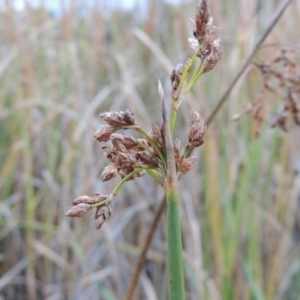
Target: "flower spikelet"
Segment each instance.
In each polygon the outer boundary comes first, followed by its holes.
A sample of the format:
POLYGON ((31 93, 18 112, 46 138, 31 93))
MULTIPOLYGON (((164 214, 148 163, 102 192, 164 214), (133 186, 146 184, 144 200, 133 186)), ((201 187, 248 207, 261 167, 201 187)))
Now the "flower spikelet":
POLYGON ((108 165, 110 166, 106 166, 102 172, 101 177, 100 177, 103 182, 107 181, 111 179, 117 175, 117 170, 114 166, 108 165))
POLYGON ((113 126, 107 125, 101 125, 97 131, 95 132, 94 137, 100 142, 106 142, 110 139, 111 135, 115 132, 115 128, 113 126))
POLYGON ((81 196, 72 201, 73 205, 77 205, 83 203, 91 205, 94 204, 98 203, 108 198, 106 197, 108 196, 104 195, 98 193, 95 193, 93 197, 92 197, 85 195, 81 196))
POLYGON ((146 152, 137 152, 136 155, 136 159, 145 165, 151 167, 157 167, 158 165, 158 161, 150 154, 146 152))
POLYGON ((105 222, 108 221, 113 212, 113 208, 110 200, 106 205, 100 206, 102 207, 97 208, 95 215, 95 225, 96 229, 100 229, 105 222))
POLYGON ((80 217, 82 216, 89 211, 92 207, 92 206, 86 203, 79 203, 79 204, 72 206, 65 214, 66 216, 71 217, 80 217))
POLYGON ((192 166, 197 159, 197 157, 195 156, 191 156, 187 158, 184 158, 181 162, 179 166, 179 171, 183 174, 185 174, 189 172, 192 166))
POLYGON ((100 117, 110 125, 116 127, 128 126, 136 124, 133 112, 129 109, 125 109, 124 111, 116 112, 105 112, 100 114, 100 117))
POLYGON ((123 135, 118 133, 113 133, 110 139, 113 144, 119 151, 123 152, 127 152, 127 150, 130 150, 137 146, 138 146, 138 141, 132 137, 123 135))
POLYGON ((197 40, 202 44, 203 44, 206 38, 207 29, 208 21, 209 23, 210 14, 208 9, 208 5, 207 0, 202 0, 200 4, 197 7, 197 9, 195 17, 194 17, 196 28, 194 31, 194 35, 197 40))
POLYGON ((196 15, 191 18, 196 27, 194 31, 194 38, 190 38, 189 41, 191 47, 194 51, 198 51, 200 45, 200 49, 197 55, 203 62, 203 74, 213 69, 221 57, 223 52, 220 43, 220 39, 218 39, 217 34, 216 27, 212 25, 214 19, 210 15, 208 8, 207 0, 202 0, 197 8, 196 15))
POLYGON ((204 143, 203 138, 207 128, 204 121, 202 120, 200 116, 197 112, 192 110, 190 113, 190 128, 188 134, 188 142, 189 146, 195 147, 199 147, 200 146, 204 143))
POLYGON ((151 137, 153 137, 156 142, 162 147, 164 147, 164 137, 162 129, 162 124, 158 125, 156 124, 152 124, 151 127, 150 133, 149 133, 151 137))

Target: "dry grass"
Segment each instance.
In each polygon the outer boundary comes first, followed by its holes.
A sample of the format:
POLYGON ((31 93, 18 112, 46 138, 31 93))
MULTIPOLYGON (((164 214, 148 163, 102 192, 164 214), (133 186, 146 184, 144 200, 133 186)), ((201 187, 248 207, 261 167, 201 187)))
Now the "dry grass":
MULTIPOLYGON (((115 11, 108 17, 100 6, 95 7, 85 15, 78 16, 74 5, 57 20, 42 10, 27 9, 20 15, 8 7, 0 12, 0 127, 0 261, 0 292, 4 299, 123 299, 136 259, 163 192, 150 179, 144 178, 128 183, 115 200, 114 215, 100 231, 95 231, 93 216, 88 215, 81 220, 71 220, 63 215, 75 197, 93 191, 110 192, 114 184, 102 184, 99 178, 105 162, 99 145, 92 137, 100 122, 99 113, 108 110, 119 110, 129 107, 134 111, 137 121, 145 128, 150 128, 151 120, 159 121, 159 104, 156 87, 158 78, 170 90, 168 77, 173 65, 184 60, 190 53, 186 42, 192 30, 187 17, 194 12, 196 2, 186 2, 177 7, 157 1, 149 1, 144 19, 139 5, 134 12, 115 11)), ((247 117, 236 123, 231 122, 231 117, 236 113, 244 110, 247 104, 255 98, 260 88, 261 78, 256 68, 250 68, 233 91, 229 100, 208 130, 199 158, 198 165, 180 182, 184 223, 183 231, 187 285, 187 299, 300 299, 300 209, 300 140, 299 129, 291 126, 289 135, 263 124, 260 139, 253 139, 254 122, 247 117)), ((224 46, 224 56, 216 70, 204 77, 188 97, 178 117, 178 132, 183 140, 189 122, 188 118, 191 105, 205 117, 211 112, 217 100, 233 78, 242 62, 266 27, 275 10, 277 1, 211 1, 212 12, 224 46)), ((165 227, 165 216, 155 234, 140 280, 136 299, 167 299, 165 227)), ((294 1, 265 43, 272 46, 260 49, 257 59, 264 61, 282 45, 299 46, 300 2, 294 1)), ((277 107, 271 102, 267 110, 274 112, 277 107)))

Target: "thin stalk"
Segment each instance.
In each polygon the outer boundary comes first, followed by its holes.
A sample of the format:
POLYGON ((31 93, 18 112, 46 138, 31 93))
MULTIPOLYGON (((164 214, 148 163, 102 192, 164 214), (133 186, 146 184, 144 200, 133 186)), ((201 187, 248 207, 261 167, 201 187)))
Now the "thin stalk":
POLYGON ((202 64, 197 70, 192 77, 185 90, 185 92, 187 92, 192 88, 195 83, 200 77, 203 73, 202 64))
POLYGON ((117 185, 113 190, 109 197, 106 199, 102 201, 96 203, 90 206, 94 207, 98 207, 101 206, 105 204, 109 201, 110 201, 112 197, 116 196, 120 189, 126 181, 127 181, 133 176, 141 171, 145 169, 146 168, 136 168, 136 169, 124 177, 117 185))
POLYGON ((200 48, 194 53, 194 54, 186 66, 181 78, 179 85, 179 87, 183 87, 184 83, 191 68, 196 58, 200 48))
POLYGON ((124 177, 117 185, 112 192, 113 195, 116 195, 124 183, 130 179, 131 179, 131 177, 143 170, 146 168, 136 168, 136 169, 124 177))
POLYGON ((181 229, 180 206, 180 201, 176 168, 174 155, 174 151, 170 128, 167 116, 163 90, 159 82, 159 93, 162 104, 162 111, 163 127, 165 142, 165 146, 167 158, 167 169, 165 183, 167 206, 167 241, 168 247, 167 254, 168 258, 169 300, 184 300, 185 298, 183 263, 181 229))
POLYGON ((181 300, 185 299, 184 290, 184 273, 183 269, 182 246, 181 230, 180 211, 180 200, 178 188, 176 178, 176 183, 168 181, 166 188, 167 210, 167 225, 168 261, 168 266, 169 300, 181 300))

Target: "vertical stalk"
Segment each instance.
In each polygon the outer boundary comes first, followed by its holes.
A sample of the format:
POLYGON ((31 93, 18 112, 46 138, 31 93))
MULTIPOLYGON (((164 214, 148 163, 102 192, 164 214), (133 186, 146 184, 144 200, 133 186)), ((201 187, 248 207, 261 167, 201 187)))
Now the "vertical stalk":
POLYGON ((182 247, 181 229, 180 214, 180 204, 178 190, 177 186, 171 185, 166 185, 167 212, 167 232, 168 254, 168 273, 169 281, 168 279, 169 289, 169 300, 181 300, 185 299, 184 292, 184 274, 183 270, 182 247))
POLYGON ((162 104, 162 110, 163 128, 167 161, 167 166, 165 183, 167 206, 167 222, 168 266, 169 300, 185 300, 184 289, 184 280, 182 248, 181 228, 180 209, 180 201, 176 168, 173 144, 172 141, 170 127, 167 116, 166 110, 163 90, 159 81, 159 93, 162 104))

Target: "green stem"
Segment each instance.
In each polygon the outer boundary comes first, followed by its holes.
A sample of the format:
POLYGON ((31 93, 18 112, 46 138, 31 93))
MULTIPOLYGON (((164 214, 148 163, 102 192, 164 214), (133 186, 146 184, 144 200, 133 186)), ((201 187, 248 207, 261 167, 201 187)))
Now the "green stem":
POLYGON ((168 254, 168 267, 169 289, 169 300, 185 300, 184 280, 182 247, 181 232, 180 205, 180 201, 177 175, 175 159, 171 133, 168 120, 164 96, 164 94, 160 83, 159 85, 159 92, 162 104, 162 109, 163 129, 165 142, 165 146, 167 158, 167 171, 165 183, 167 206, 167 232, 168 254))
POLYGON ((189 91, 195 83, 200 77, 203 74, 202 63, 199 68, 197 70, 193 75, 188 84, 185 90, 185 92, 189 91))
MULTIPOLYGON (((145 169, 146 168, 136 168, 136 169, 124 177, 117 185, 112 192, 111 195, 116 196, 122 186, 126 181, 139 172, 145 169)), ((108 201, 109 197, 108 198, 100 202, 96 203, 90 206, 95 207, 101 206, 103 205, 108 201)))
POLYGON ((183 73, 179 84, 179 88, 183 87, 185 81, 190 70, 190 69, 192 66, 197 56, 197 54, 199 50, 197 51, 196 51, 187 65, 183 73))
POLYGON ((184 289, 184 278, 183 263, 182 248, 181 229, 180 212, 180 208, 179 193, 177 188, 173 186, 166 186, 167 212, 167 230, 168 234, 167 238, 168 248, 168 266, 169 288, 169 300, 185 300, 184 289))

